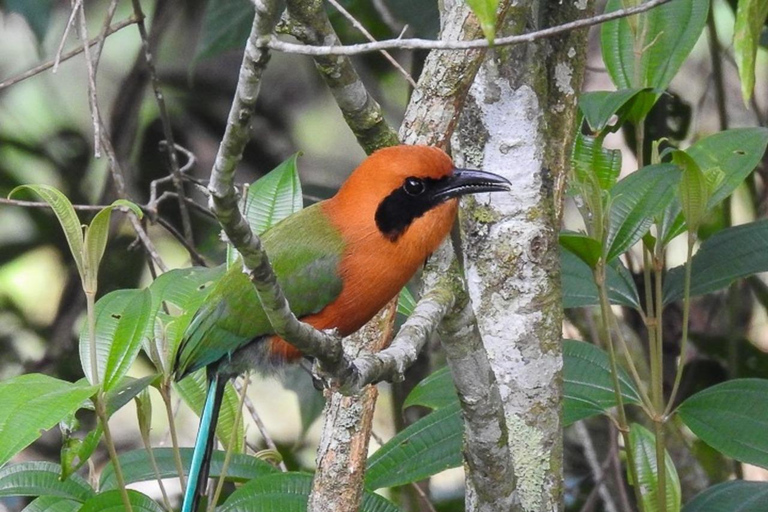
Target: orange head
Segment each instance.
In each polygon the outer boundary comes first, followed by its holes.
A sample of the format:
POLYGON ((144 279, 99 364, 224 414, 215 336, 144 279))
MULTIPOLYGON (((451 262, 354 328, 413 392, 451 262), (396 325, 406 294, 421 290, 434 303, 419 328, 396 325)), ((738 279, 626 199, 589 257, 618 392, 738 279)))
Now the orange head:
POLYGON ((486 172, 455 168, 451 159, 444 151, 435 147, 402 145, 382 149, 369 156, 352 174, 339 191, 333 201, 347 205, 359 215, 365 215, 364 210, 375 210, 372 218, 368 214, 368 221, 373 220, 381 234, 392 242, 396 241, 409 230, 416 221, 443 204, 447 206, 440 209, 444 215, 455 213, 456 200, 459 196, 472 193, 509 190, 509 183, 505 178, 486 172))

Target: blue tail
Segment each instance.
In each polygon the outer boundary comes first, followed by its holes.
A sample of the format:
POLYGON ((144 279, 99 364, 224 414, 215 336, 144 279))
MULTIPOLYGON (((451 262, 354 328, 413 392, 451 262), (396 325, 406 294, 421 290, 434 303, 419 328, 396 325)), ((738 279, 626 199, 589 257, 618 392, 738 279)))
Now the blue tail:
POLYGON ((186 490, 183 501, 182 512, 197 512, 201 499, 206 493, 208 476, 215 437, 215 429, 223 397, 225 386, 227 379, 214 371, 208 371, 209 386, 206 399, 200 419, 199 428, 194 448, 192 460, 188 476, 186 490))

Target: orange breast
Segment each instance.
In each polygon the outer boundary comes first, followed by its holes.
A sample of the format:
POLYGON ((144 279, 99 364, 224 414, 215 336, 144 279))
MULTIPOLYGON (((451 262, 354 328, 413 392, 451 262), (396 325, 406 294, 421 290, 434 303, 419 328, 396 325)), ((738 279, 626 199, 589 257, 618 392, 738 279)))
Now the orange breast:
MULTIPOLYGON (((342 233, 345 243, 340 270, 343 286, 341 293, 337 299, 318 313, 301 319, 319 329, 337 328, 343 336, 353 333, 366 323, 393 298, 394 298, 449 233, 456 215, 458 201, 453 199, 433 209, 414 221, 400 238, 393 242, 383 236, 376 226, 374 219, 376 202, 362 202, 352 206, 348 203, 329 201, 324 205, 325 212, 342 233), (370 204, 367 208, 360 204, 370 204)), ((270 353, 292 362, 301 357, 301 352, 275 335, 270 341, 270 353)))

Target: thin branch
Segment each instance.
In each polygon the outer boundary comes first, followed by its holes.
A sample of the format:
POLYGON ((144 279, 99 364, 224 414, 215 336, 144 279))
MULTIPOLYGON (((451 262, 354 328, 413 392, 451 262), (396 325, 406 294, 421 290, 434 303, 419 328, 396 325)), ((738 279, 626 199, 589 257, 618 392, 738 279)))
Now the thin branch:
MULTIPOLYGON (((319 55, 314 57, 317 69, 332 93, 347 123, 365 152, 369 154, 379 148, 399 144, 397 133, 389 126, 384 117, 380 106, 368 91, 348 57, 334 57, 319 55)), ((342 44, 332 26, 322 2, 310 2, 303 0, 288 0, 287 5, 291 20, 290 26, 291 34, 306 45, 316 46, 342 44)))
MULTIPOLYGON (((335 0, 328 0, 328 2, 336 8, 343 16, 349 20, 351 24, 367 38, 370 42, 375 42, 376 40, 370 32, 339 3, 335 0)), ((411 86, 415 88, 417 84, 411 76, 387 50, 382 50, 381 53, 385 59, 389 61, 405 78, 409 82, 411 86)))
MULTIPOLYGON (((95 158, 101 158, 101 139, 102 123, 101 123, 97 96, 95 66, 90 54, 90 49, 88 45, 84 45, 84 50, 87 72, 88 88, 89 104, 94 132, 94 154, 95 158)), ((74 0, 73 4, 79 5, 78 26, 78 32, 81 40, 88 41, 88 37, 84 3, 80 0, 74 0)), ((77 6, 73 8, 77 11, 77 6)))
POLYGON ((58 66, 61 60, 62 51, 70 30, 74 24, 78 12, 82 4, 83 0, 72 0, 72 9, 63 34, 60 40, 54 60, 53 69, 54 74, 58 70, 58 66))
POLYGON ((139 20, 137 24, 139 31, 146 62, 152 85, 166 142, 165 148, 170 165, 173 182, 177 195, 179 209, 181 217, 184 236, 187 242, 194 243, 193 234, 189 211, 186 204, 183 183, 176 153, 172 127, 158 79, 152 56, 152 51, 144 22, 144 15, 139 0, 132 0, 135 17, 139 20))
POLYGON ((93 66, 95 71, 97 71, 105 41, 117 8, 119 0, 111 0, 105 17, 102 25, 102 29, 99 35, 96 39, 98 43, 96 49, 93 61, 93 66))
MULTIPOLYGON (((393 39, 376 42, 342 46, 309 46, 281 41, 270 34, 261 37, 257 42, 257 46, 288 53, 316 56, 341 55, 354 55, 384 50, 400 49, 413 50, 419 49, 426 50, 456 50, 483 49, 491 47, 487 39, 479 39, 464 41, 427 40, 418 38, 400 39, 393 39)), ((658 6, 669 2, 672 0, 651 0, 638 6, 618 10, 544 29, 525 34, 496 38, 493 46, 509 46, 533 42, 540 39, 556 36, 577 29, 589 27, 622 18, 645 12, 658 6)))
POLYGON ((170 222, 162 218, 157 218, 157 222, 183 246, 187 251, 193 263, 200 266, 208 266, 202 254, 180 233, 178 231, 170 222))
POLYGON ((241 254, 244 267, 255 287, 263 308, 275 332, 304 353, 319 359, 327 371, 336 375, 348 366, 342 350, 340 338, 333 333, 319 331, 307 324, 300 322, 292 312, 280 287, 258 236, 253 233, 238 207, 238 200, 234 186, 234 174, 250 136, 249 126, 252 118, 263 71, 269 58, 268 51, 255 45, 260 37, 272 33, 284 8, 281 0, 262 0, 255 3, 256 12, 251 33, 246 45, 235 95, 228 118, 226 129, 217 153, 209 185, 211 206, 230 241, 241 254))

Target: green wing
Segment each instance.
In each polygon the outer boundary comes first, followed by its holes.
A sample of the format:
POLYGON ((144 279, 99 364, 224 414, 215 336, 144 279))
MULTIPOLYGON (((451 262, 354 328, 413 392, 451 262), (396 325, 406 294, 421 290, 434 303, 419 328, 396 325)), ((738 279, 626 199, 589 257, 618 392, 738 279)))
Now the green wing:
MULTIPOLYGON (((340 233, 327 219, 321 210, 318 203, 288 217, 262 234, 262 241, 274 270, 294 313, 300 318, 318 312, 340 295, 342 284, 338 270, 344 243, 340 233)), ((240 263, 236 262, 213 287, 206 301, 196 314, 186 331, 178 352, 176 374, 180 378, 197 369, 215 362, 256 338, 274 332, 262 308, 253 285, 243 272, 240 263)))

